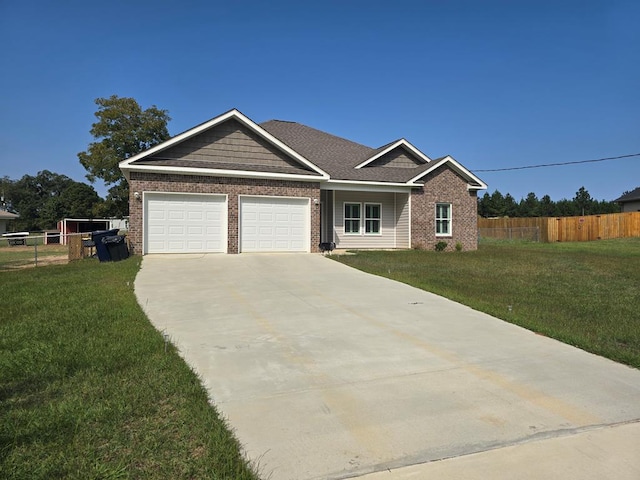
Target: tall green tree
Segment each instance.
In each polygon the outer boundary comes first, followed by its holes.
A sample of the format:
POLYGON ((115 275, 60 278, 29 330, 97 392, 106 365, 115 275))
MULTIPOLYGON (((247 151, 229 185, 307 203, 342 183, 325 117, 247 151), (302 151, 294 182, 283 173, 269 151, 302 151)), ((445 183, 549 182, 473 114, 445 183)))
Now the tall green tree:
POLYGON ((14 221, 16 229, 32 231, 54 228, 57 222, 65 217, 91 218, 102 201, 92 186, 75 181, 68 177, 44 169, 35 176, 25 175, 21 179, 4 183, 6 202, 21 216, 14 221))
POLYGON ((158 109, 155 105, 143 110, 135 99, 113 95, 108 98, 99 98, 94 101, 99 107, 95 115, 98 119, 92 126, 90 132, 96 141, 89 144, 88 149, 78 154, 79 161, 87 171, 87 179, 92 183, 100 178, 110 188, 105 202, 104 215, 120 217, 128 215, 128 185, 118 166, 119 163, 170 138, 167 125, 170 120, 167 110, 158 109))
POLYGON ((593 201, 589 192, 582 185, 577 192, 573 200, 577 211, 577 215, 589 215, 595 213, 593 208, 593 201))
POLYGON ((545 195, 540 199, 539 206, 539 212, 541 216, 547 217, 556 216, 556 207, 555 202, 553 202, 549 195, 545 195))
POLYGON ((527 197, 521 200, 519 204, 518 212, 520 217, 535 217, 540 216, 539 207, 539 200, 534 192, 529 192, 527 197))
POLYGON ((13 212, 13 207, 10 202, 10 193, 13 187, 13 181, 6 175, 0 178, 0 210, 8 211, 13 212))
POLYGON ((477 204, 477 211, 478 215, 485 218, 490 217, 489 213, 489 209, 490 195, 486 191, 482 197, 478 197, 477 204))
POLYGON ((507 193, 504 197, 504 214, 509 217, 516 217, 518 214, 518 204, 514 198, 511 194, 507 193))

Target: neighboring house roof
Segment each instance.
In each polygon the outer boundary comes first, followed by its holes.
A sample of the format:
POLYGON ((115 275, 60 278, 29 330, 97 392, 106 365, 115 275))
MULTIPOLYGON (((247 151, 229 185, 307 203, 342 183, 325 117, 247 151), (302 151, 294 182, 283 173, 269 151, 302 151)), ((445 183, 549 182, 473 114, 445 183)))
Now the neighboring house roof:
POLYGON ((11 220, 19 217, 19 215, 14 213, 9 212, 4 210, 0 210, 0 219, 5 220, 11 220))
POLYGON ((470 189, 487 189, 485 183, 448 155, 434 161, 403 138, 377 148, 372 148, 295 122, 271 120, 258 125, 236 110, 232 110, 209 121, 195 127, 119 164, 128 179, 129 171, 146 171, 234 176, 262 176, 298 180, 313 179, 338 183, 371 183, 380 184, 417 185, 425 175, 446 164, 466 180, 470 189), (236 142, 250 141, 261 146, 249 153, 236 145, 231 148, 232 138, 236 142), (198 134, 202 137, 202 141, 197 141, 198 134), (222 130, 215 132, 214 127, 222 130))
POLYGON ((632 191, 624 195, 613 201, 620 203, 623 203, 640 200, 640 186, 632 191))

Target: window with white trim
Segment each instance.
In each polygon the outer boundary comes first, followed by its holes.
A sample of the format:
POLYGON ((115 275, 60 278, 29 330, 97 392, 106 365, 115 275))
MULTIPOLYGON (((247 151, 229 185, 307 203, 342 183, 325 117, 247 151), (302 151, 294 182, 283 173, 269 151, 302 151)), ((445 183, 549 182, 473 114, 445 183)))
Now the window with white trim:
POLYGON ((365 212, 365 234, 377 235, 381 234, 381 204, 371 204, 367 203, 364 208, 365 212))
POLYGON ((452 215, 452 205, 449 203, 437 203, 436 206, 435 221, 436 219, 436 236, 450 236, 452 231, 451 227, 452 215))
POLYGON ((361 203, 344 203, 344 233, 354 235, 360 234, 361 210, 361 203))

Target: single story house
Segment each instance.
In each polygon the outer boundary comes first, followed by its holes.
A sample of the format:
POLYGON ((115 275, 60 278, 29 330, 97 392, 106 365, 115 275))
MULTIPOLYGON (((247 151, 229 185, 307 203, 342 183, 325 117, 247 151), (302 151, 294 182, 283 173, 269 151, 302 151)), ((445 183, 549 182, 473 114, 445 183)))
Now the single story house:
POLYGON ((6 233, 8 230, 7 231, 7 226, 10 221, 15 219, 19 217, 19 215, 14 213, 9 212, 5 210, 0 210, 0 234, 6 233))
POLYGON ((640 211, 640 186, 632 191, 622 196, 615 200, 615 202, 619 203, 621 207, 621 212, 633 212, 640 211))
POLYGON ((233 109, 120 163, 120 167, 130 185, 130 205, 129 240, 134 252, 143 254, 164 253, 318 252, 320 242, 334 242, 339 249, 385 249, 432 248, 440 241, 446 241, 450 250, 459 242, 465 250, 477 249, 477 191, 488 188, 485 183, 450 156, 432 159, 403 138, 376 148, 368 147, 295 122, 272 120, 259 124, 233 109))

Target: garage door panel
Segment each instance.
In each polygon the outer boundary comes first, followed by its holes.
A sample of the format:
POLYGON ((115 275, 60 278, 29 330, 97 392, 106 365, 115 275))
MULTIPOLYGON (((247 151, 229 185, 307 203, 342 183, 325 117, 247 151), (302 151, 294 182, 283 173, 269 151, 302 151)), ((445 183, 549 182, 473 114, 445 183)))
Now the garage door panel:
POLYGON ((196 235, 201 236, 206 235, 205 228, 201 225, 196 225, 192 226, 187 227, 187 235, 189 236, 196 235))
POLYGON ((170 225, 167 229, 167 235, 174 235, 181 236, 185 234, 184 227, 181 225, 170 225))
POLYGON ((173 220, 183 220, 184 218, 185 213, 182 211, 174 210, 170 210, 168 213, 168 219, 173 220))
POLYGON ((226 216, 227 206, 226 197, 222 195, 202 195, 159 193, 146 193, 145 198, 145 253, 193 253, 226 252, 226 216))
POLYGON ((205 219, 209 222, 214 221, 219 223, 222 219, 222 212, 215 212, 207 211, 205 214, 205 219))
POLYGON ((270 251, 274 252, 309 251, 310 213, 310 203, 308 198, 283 198, 266 196, 260 197, 241 198, 240 207, 240 251, 245 252, 270 251))

